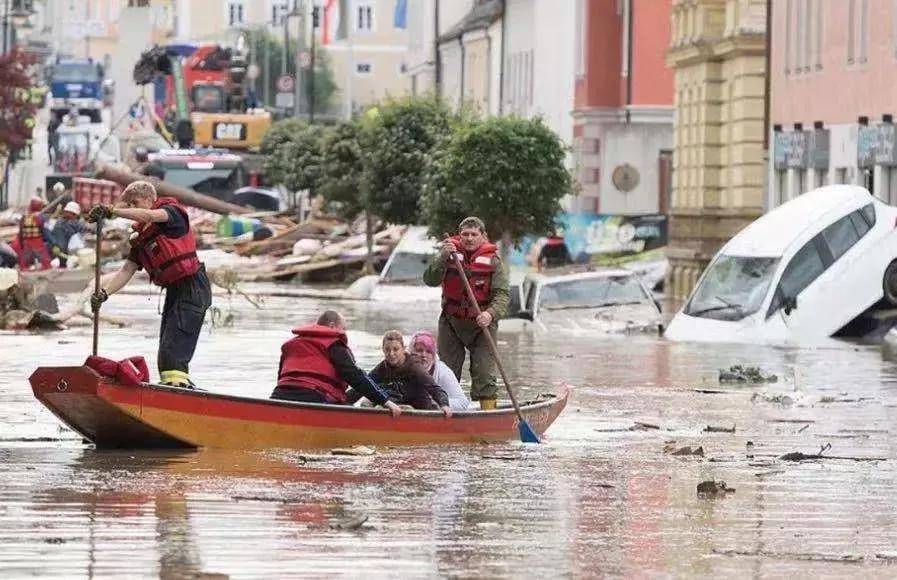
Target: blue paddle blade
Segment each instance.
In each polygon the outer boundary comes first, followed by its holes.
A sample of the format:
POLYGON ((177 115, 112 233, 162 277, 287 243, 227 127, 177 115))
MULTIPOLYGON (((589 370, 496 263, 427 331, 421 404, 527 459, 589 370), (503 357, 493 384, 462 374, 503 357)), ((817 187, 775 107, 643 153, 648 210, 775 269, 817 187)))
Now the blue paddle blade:
POLYGON ((521 420, 518 424, 518 428, 520 436, 521 441, 524 443, 540 443, 540 440, 538 436, 531 427, 526 421, 521 420))

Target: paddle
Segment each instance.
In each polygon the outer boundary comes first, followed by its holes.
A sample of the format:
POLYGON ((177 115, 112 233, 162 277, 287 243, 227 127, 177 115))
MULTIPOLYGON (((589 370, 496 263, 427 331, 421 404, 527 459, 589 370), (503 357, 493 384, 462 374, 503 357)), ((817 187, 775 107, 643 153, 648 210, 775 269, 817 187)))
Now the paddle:
MULTIPOLYGON (((497 346, 488 327, 483 327, 482 330, 485 336, 492 355, 496 363, 518 419, 518 429, 522 443, 540 443, 539 437, 524 418, 517 402, 498 354, 497 346)), ((482 313, 466 274, 456 254, 452 253, 452 260, 458 271, 463 282, 466 292, 469 301, 475 310, 478 316, 482 313)))
MULTIPOLYGON (((94 295, 99 294, 101 287, 101 270, 100 263, 102 232, 103 218, 99 218, 96 223, 96 256, 94 268, 94 295)), ((93 356, 98 356, 99 317, 100 306, 98 304, 93 310, 93 356)))

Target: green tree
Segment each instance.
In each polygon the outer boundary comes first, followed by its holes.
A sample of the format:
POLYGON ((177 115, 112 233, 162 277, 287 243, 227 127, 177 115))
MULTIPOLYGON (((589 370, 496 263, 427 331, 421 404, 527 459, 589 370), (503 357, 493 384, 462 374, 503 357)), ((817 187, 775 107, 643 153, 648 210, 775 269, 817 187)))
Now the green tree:
POLYGON ((503 239, 505 249, 528 234, 544 234, 556 226, 556 217, 561 210, 559 202, 564 195, 572 192, 572 179, 565 165, 565 148, 558 136, 539 119, 529 120, 511 116, 491 118, 462 127, 436 152, 428 169, 422 207, 431 235, 441 237, 443 233, 455 231, 460 220, 469 215, 475 215, 485 220, 491 239, 503 239))
POLYGON ((392 223, 411 224, 420 222, 420 199, 424 176, 433 150, 447 139, 453 129, 463 121, 463 117, 452 113, 440 99, 432 97, 390 99, 381 105, 370 110, 364 115, 359 139, 361 144, 363 169, 362 188, 367 196, 367 208, 373 213, 392 223))
POLYGON ((269 182, 283 185, 291 191, 296 191, 315 188, 321 169, 321 146, 327 129, 320 125, 311 125, 301 119, 290 118, 275 123, 266 133, 259 148, 264 158, 264 172, 269 182))
POLYGON ((316 190, 326 201, 328 208, 347 219, 352 219, 367 208, 365 196, 362 190, 362 177, 364 169, 362 162, 362 147, 359 139, 362 129, 360 121, 341 122, 326 134, 322 142, 321 151, 321 169, 316 190))

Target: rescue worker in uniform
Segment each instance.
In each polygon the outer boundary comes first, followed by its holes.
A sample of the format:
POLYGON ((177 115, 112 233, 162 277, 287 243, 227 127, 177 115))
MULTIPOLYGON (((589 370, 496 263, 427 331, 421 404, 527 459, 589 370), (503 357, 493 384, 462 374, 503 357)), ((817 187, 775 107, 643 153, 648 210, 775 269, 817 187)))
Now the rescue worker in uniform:
POLYGON ((40 264, 40 269, 49 269, 51 260, 49 248, 53 246, 53 239, 46 222, 46 218, 41 212, 46 205, 42 198, 36 196, 31 198, 27 212, 20 221, 19 232, 16 241, 20 269, 29 269, 37 260, 40 264))
POLYGON ((95 206, 88 215, 88 221, 92 222, 117 216, 136 221, 136 235, 131 240, 131 251, 119 271, 101 278, 101 291, 91 296, 92 306, 96 309, 112 294, 123 288, 140 268, 146 269, 152 283, 165 288, 166 292, 161 324, 158 363, 162 383, 179 387, 194 388, 189 373, 189 363, 193 356, 206 312, 211 304, 211 287, 204 266, 196 256, 196 238, 185 209, 175 198, 159 198, 153 185, 145 181, 135 181, 126 187, 121 196, 122 209, 103 205, 95 206))
POLYGON ((461 221, 458 235, 445 240, 439 253, 430 262, 423 275, 424 282, 429 286, 442 286, 442 310, 438 325, 438 354, 459 380, 466 352, 470 352, 471 391, 470 398, 479 401, 483 410, 495 409, 497 386, 494 361, 482 328, 489 328, 493 335, 497 332, 498 320, 506 314, 510 300, 508 274, 497 252, 497 246, 488 241, 483 221, 476 217, 468 217, 461 221), (482 313, 478 316, 474 308, 469 302, 463 282, 452 258, 453 254, 460 259, 482 313))
POLYGON ((344 320, 340 314, 334 311, 326 311, 318 318, 316 323, 299 327, 293 330, 295 337, 283 344, 278 373, 278 384, 270 398, 302 402, 332 404, 347 404, 346 390, 350 385, 355 392, 366 397, 375 404, 387 407, 394 417, 402 413, 400 406, 389 400, 388 396, 358 367, 348 346, 344 320))
POLYGON ((551 268, 563 266, 572 263, 571 257, 563 236, 558 235, 557 232, 553 232, 546 240, 539 253, 538 260, 538 268, 540 271, 546 268, 551 268))
POLYGON ((71 257, 69 254, 77 250, 76 245, 83 247, 83 242, 79 244, 72 239, 78 240, 89 230, 87 226, 81 219, 81 206, 76 202, 70 201, 64 207, 60 217, 56 222, 51 232, 54 240, 53 254, 59 258, 60 267, 67 267, 68 261, 71 257))

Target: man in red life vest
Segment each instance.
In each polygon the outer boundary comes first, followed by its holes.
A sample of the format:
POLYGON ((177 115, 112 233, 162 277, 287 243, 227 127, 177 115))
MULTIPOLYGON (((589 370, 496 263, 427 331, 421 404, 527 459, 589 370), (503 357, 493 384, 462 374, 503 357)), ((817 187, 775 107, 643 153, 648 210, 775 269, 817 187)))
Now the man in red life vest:
POLYGON ((28 212, 21 218, 18 235, 15 241, 19 259, 19 267, 23 270, 33 267, 35 261, 39 262, 41 269, 49 269, 51 259, 49 251, 49 247, 53 245, 53 238, 41 211, 45 205, 44 201, 39 197, 32 197, 29 203, 28 212))
POLYGON ((198 259, 196 253, 196 239, 184 207, 175 198, 158 198, 154 186, 147 181, 135 181, 126 187, 121 196, 122 209, 101 205, 93 208, 88 215, 89 222, 118 216, 135 221, 136 236, 131 238, 131 252, 118 272, 102 277, 100 291, 90 297, 95 309, 110 296, 126 285, 138 269, 145 269, 153 283, 166 289, 166 295, 162 317, 158 355, 158 366, 162 383, 192 389, 188 366, 194 352, 206 312, 211 304, 211 288, 204 266, 198 259))
POLYGON ((302 402, 333 404, 347 404, 346 390, 349 386, 375 404, 387 407, 395 417, 401 413, 400 406, 389 400, 387 395, 358 367, 348 346, 344 319, 339 313, 331 310, 324 312, 315 323, 293 329, 295 337, 283 344, 278 373, 278 383, 270 398, 302 402))
POLYGON ((458 235, 444 241, 440 253, 432 259, 424 273, 423 280, 429 286, 442 286, 442 310, 438 326, 438 355, 460 380, 466 350, 470 352, 471 399, 480 401, 481 409, 495 409, 497 388, 495 373, 495 363, 482 330, 487 327, 495 336, 499 319, 506 314, 510 299, 508 275, 494 245, 487 240, 484 222, 476 217, 468 217, 461 221, 458 235), (469 302, 461 277, 451 258, 452 253, 459 257, 482 313, 478 316, 469 302))

